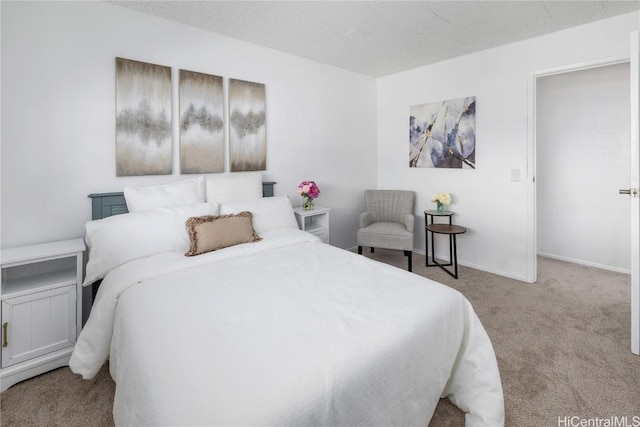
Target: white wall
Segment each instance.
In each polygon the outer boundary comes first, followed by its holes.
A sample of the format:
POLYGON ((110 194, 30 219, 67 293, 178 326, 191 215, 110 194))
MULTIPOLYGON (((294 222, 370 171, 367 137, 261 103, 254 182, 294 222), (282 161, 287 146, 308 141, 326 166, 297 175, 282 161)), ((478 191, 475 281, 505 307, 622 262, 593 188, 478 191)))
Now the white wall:
POLYGON ((628 63, 623 63, 537 78, 536 111, 536 162, 537 246, 539 254, 583 264, 625 272, 630 272, 630 217, 629 198, 618 195, 618 189, 630 187, 630 71, 628 63))
POLYGON ((363 208, 362 189, 376 186, 375 112, 376 88, 374 79, 151 16, 103 2, 1 2, 2 44, 1 218, 2 248, 84 236, 84 223, 90 219, 89 193, 121 190, 128 185, 153 185, 185 178, 179 175, 176 116, 177 106, 176 80, 179 68, 222 76, 227 77, 266 83, 267 111, 267 169, 263 178, 277 182, 276 195, 289 195, 297 206, 301 202, 296 193, 297 184, 303 179, 314 179, 320 186, 322 194, 315 204, 331 207, 331 242, 339 247, 354 246, 358 214, 363 208), (115 56, 173 67, 174 84, 174 174, 169 176, 115 177, 115 56))
POLYGON ((277 181, 276 193, 289 195, 297 203, 295 188, 302 179, 315 179, 324 191, 317 204, 332 207, 331 241, 339 247, 354 246, 358 214, 362 209, 362 189, 375 187, 411 189, 417 192, 417 249, 424 251, 422 210, 433 207, 429 197, 439 191, 450 191, 454 197, 455 222, 467 226, 470 232, 458 238, 460 263, 524 280, 527 267, 527 224, 532 213, 526 209, 534 171, 527 170, 527 89, 531 74, 540 70, 628 54, 630 31, 638 28, 640 14, 634 13, 388 76, 377 80, 101 2, 1 2, 2 36, 1 243, 4 247, 83 236, 83 224, 90 218, 89 193, 120 190, 127 185, 152 185, 184 178, 178 174, 177 148, 174 144, 174 175, 166 176, 115 178, 115 107, 114 58, 118 56, 172 67, 175 80, 178 68, 266 83, 267 92, 267 179, 277 181), (466 96, 477 96, 477 170, 415 169, 408 168, 408 110, 411 105, 466 96), (522 181, 510 181, 512 169, 520 172, 522 181))
POLYGON ((425 251, 422 210, 434 208, 429 198, 436 192, 445 191, 452 193, 454 201, 450 209, 455 212, 454 223, 467 226, 469 231, 458 238, 458 256, 461 264, 527 281, 530 256, 528 242, 532 213, 528 207, 529 196, 533 190, 533 171, 528 169, 528 86, 533 73, 551 68, 629 54, 629 32, 639 29, 640 13, 632 13, 579 27, 472 54, 378 79, 378 188, 402 188, 416 191, 418 199, 416 211, 420 213, 416 228, 417 234, 416 245, 418 250, 425 251), (408 167, 408 130, 409 106, 476 95, 476 170, 444 169, 417 169, 408 167), (521 181, 511 181, 512 171, 520 173, 521 181))

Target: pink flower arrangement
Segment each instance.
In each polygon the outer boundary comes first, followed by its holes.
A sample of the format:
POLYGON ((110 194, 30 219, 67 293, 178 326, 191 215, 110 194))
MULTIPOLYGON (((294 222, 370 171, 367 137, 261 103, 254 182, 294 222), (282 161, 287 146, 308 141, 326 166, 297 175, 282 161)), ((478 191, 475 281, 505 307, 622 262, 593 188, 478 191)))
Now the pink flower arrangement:
POLYGON ((302 197, 313 199, 319 197, 320 193, 319 187, 317 185, 314 181, 303 181, 298 185, 297 192, 302 197))

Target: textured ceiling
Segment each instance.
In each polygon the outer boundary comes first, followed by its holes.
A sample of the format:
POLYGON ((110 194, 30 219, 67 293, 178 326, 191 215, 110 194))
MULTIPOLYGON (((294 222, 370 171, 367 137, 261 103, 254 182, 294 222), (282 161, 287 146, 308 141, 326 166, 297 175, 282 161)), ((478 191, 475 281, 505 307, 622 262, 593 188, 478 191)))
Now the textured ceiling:
POLYGON ((579 1, 112 1, 115 4, 256 44, 371 76, 378 77, 429 64, 473 52, 533 37, 638 10, 640 6, 639 0, 611 1, 579 1))

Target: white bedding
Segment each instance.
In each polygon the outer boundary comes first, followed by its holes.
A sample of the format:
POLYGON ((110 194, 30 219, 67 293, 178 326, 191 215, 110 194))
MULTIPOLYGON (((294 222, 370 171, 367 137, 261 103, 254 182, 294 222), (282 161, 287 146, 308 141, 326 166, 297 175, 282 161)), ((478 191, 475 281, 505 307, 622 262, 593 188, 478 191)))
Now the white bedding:
POLYGON ((165 253, 127 263, 108 273, 99 290, 91 315, 81 334, 70 362, 71 370, 91 379, 110 356, 110 371, 116 383, 114 418, 117 425, 238 425, 427 426, 440 397, 447 396, 466 413, 466 426, 500 426, 504 424, 503 394, 492 344, 468 301, 455 290, 413 274, 319 242, 314 236, 297 230, 283 229, 264 233, 262 242, 245 244, 187 259, 180 253, 165 253))

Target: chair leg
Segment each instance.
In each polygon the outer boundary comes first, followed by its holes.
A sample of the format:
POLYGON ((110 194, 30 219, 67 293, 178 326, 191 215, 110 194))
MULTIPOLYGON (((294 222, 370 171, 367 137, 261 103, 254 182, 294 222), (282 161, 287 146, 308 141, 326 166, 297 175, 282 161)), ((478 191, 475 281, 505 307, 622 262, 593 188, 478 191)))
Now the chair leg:
POLYGON ((358 254, 361 255, 362 255, 362 246, 358 246, 358 254))
POLYGON ((374 253, 374 247, 371 247, 370 250, 371 253, 374 253))
POLYGON ((409 257, 408 258, 408 271, 411 272, 412 272, 412 251, 404 251, 405 256, 409 257))

